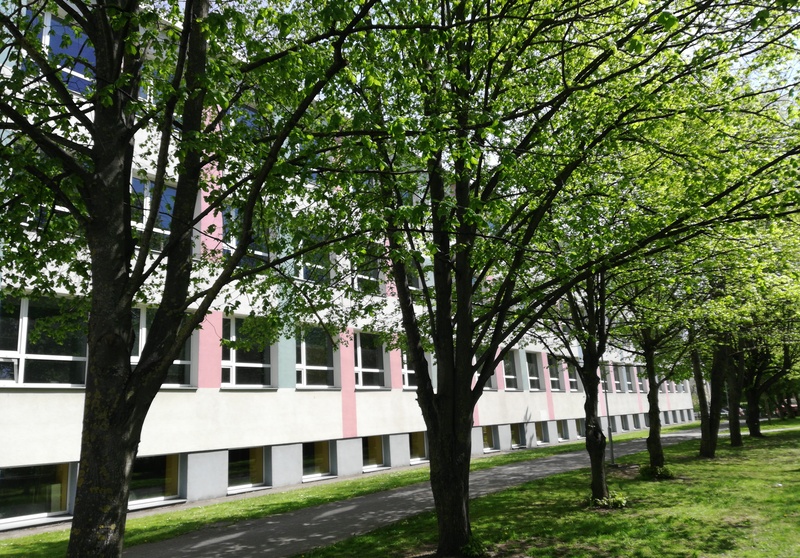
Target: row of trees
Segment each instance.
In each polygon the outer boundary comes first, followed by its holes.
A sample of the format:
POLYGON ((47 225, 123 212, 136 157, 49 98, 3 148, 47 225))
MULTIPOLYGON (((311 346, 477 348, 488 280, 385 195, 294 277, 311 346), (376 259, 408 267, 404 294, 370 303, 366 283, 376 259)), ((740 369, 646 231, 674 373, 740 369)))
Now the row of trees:
MULTIPOLYGON (((731 230, 796 212, 796 124, 790 68, 797 26, 793 0, 767 7, 747 2, 536 1, 320 2, 163 3, 125 0, 95 2, 19 0, 0 9, 0 46, 6 79, 0 91, 3 276, 5 290, 65 291, 86 296, 90 306, 88 367, 79 484, 69 551, 70 556, 116 556, 121 553, 130 475, 146 413, 180 347, 213 306, 235 310, 233 291, 258 298, 264 337, 277 335, 281 324, 320 320, 333 331, 355 317, 405 346, 419 380, 418 398, 430 440, 431 478, 439 524, 439 555, 458 556, 471 539, 468 476, 473 411, 486 383, 508 351, 545 325, 582 349, 574 358, 586 390, 587 449, 592 459, 594 498, 608 495, 602 467, 606 441, 598 415, 599 364, 609 342, 612 320, 670 309, 669 296, 701 290, 690 282, 668 282, 653 270, 701 268, 712 259, 695 251, 700 240, 730 241, 731 230), (335 264, 323 282, 297 281, 293 268, 343 260, 384 273, 397 297, 377 302, 335 264), (159 305, 138 365, 130 366, 131 307, 145 300, 159 305), (149 208, 169 207, 168 241, 160 243, 159 211, 145 212, 131 196, 131 176, 147 173, 149 208), (206 216, 224 214, 224 226, 200 226, 206 216), (437 360, 438 383, 432 383, 425 352, 437 360)), ((629 327, 629 339, 640 343, 653 382, 660 370, 647 355, 675 339, 668 310, 647 329, 648 317, 629 327)), ((710 318, 702 326, 727 342, 693 346, 692 361, 732 359, 733 329, 710 318)), ((735 300, 728 269, 692 275, 707 290, 709 307, 735 300)), ((712 374, 712 416, 718 391, 712 374)), ((685 333, 699 340, 700 326, 685 333)))

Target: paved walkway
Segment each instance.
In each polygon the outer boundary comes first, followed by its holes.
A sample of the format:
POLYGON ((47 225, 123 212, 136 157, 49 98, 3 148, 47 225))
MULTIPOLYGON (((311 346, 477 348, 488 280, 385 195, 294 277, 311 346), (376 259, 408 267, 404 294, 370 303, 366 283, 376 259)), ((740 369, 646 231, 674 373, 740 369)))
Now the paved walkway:
MULTIPOLYGON (((292 556, 388 525, 401 519, 433 509, 433 500, 429 483, 421 483, 405 487, 255 520, 241 522, 231 525, 212 527, 161 542, 135 546, 124 552, 125 558, 176 558, 185 557, 200 558, 223 557, 249 558, 262 557, 275 558, 292 556)), ((471 496, 476 497, 499 491, 554 474, 589 467, 589 460, 585 450, 492 468, 472 473, 470 479, 471 496)), ((614 443, 614 453, 616 457, 646 450, 645 439, 614 443)), ((699 436, 699 431, 664 435, 663 443, 667 445, 699 436)))

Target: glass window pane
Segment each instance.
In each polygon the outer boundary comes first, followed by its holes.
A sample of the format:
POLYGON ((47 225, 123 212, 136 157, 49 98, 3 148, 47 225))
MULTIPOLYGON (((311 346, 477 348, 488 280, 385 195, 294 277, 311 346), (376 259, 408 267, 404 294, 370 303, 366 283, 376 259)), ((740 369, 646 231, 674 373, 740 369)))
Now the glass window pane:
POLYGON ((307 369, 306 374, 307 385, 333 386, 333 369, 328 369, 321 370, 317 369, 307 369))
POLYGON ((236 379, 235 383, 241 385, 267 385, 270 383, 269 378, 269 370, 264 368, 246 367, 236 366, 236 379))
POLYGON ((27 359, 25 364, 24 383, 48 383, 81 384, 85 384, 85 379, 86 361, 67 361, 27 359))
POLYGON ((16 351, 18 346, 20 315, 20 301, 16 298, 9 297, 7 298, 0 298, 0 350, 16 351))
POLYGON ((60 464, 7 468, 0 470, 0 519, 37 514, 66 511, 67 495, 68 464, 60 464))
POLYGON ((27 352, 31 354, 63 355, 72 356, 86 356, 86 342, 87 344, 85 329, 74 331, 74 324, 69 324, 66 319, 62 317, 62 311, 57 301, 51 299, 29 300, 28 317, 27 344, 27 352))
POLYGON ((329 442, 316 442, 312 443, 303 443, 303 475, 323 475, 331 473, 330 472, 329 442))
POLYGON ((383 369, 383 349, 382 344, 378 336, 371 334, 360 333, 357 337, 360 344, 360 367, 374 369, 383 369))
POLYGON ((306 333, 305 341, 306 347, 306 365, 311 366, 333 366, 333 354, 332 343, 325 332, 320 328, 313 328, 306 333))
POLYGON ((129 501, 160 497, 176 496, 178 483, 178 456, 173 454, 168 456, 157 456, 137 458, 134 462, 130 487, 129 501))

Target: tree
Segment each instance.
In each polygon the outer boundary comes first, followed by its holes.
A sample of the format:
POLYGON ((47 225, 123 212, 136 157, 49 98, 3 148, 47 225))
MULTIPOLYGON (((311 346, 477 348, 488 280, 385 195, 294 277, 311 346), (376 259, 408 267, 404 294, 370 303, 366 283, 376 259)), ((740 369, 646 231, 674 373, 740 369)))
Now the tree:
POLYGON ((779 38, 790 29, 778 23, 764 30, 752 7, 683 4, 669 12, 666 4, 645 7, 627 3, 530 3, 514 0, 495 4, 464 1, 384 6, 372 13, 372 25, 389 33, 365 35, 359 44, 366 55, 352 61, 339 86, 350 93, 348 107, 327 117, 343 124, 337 156, 318 159, 317 180, 337 185, 352 178, 329 202, 352 214, 358 226, 386 242, 385 267, 393 282, 408 356, 418 377, 418 400, 427 426, 431 453, 431 477, 439 529, 438 555, 457 556, 470 540, 468 470, 473 409, 505 353, 526 336, 547 312, 580 283, 719 220, 744 218, 754 202, 772 203, 784 188, 768 180, 796 151, 779 141, 746 161, 722 156, 718 149, 723 138, 736 144, 741 137, 703 122, 745 99, 761 105, 769 101, 754 91, 730 91, 730 65, 757 52, 752 30, 779 38), (553 259, 553 239, 570 249, 574 234, 610 205, 623 208, 618 226, 596 242, 598 251, 568 250, 553 259), (434 386, 424 353, 430 349, 437 363, 438 381, 434 386))
POLYGON ((240 266, 262 227, 284 222, 292 212, 289 195, 293 175, 302 174, 294 162, 306 138, 299 131, 317 120, 309 113, 334 76, 344 68, 348 38, 367 15, 375 0, 354 7, 329 2, 321 12, 312 3, 213 5, 206 0, 190 0, 184 3, 58 2, 5 3, 0 16, 0 52, 4 52, 4 82, 0 93, 3 175, 3 263, 5 288, 60 289, 89 298, 88 359, 79 480, 69 551, 69 556, 118 556, 122 549, 130 476, 145 416, 180 348, 205 315, 225 285, 270 270, 278 271, 290 257, 288 253, 254 265, 240 266), (145 346, 136 367, 129 361, 133 339, 131 309, 142 300, 159 301, 145 346), (236 220, 226 231, 206 219, 224 210, 236 220), (145 179, 136 171, 147 171, 147 192, 132 190, 131 177, 145 179), (41 270, 41 261, 53 262, 52 268, 41 270), (15 223, 34 223, 27 230, 15 223), (146 213, 141 195, 148 197, 146 213))

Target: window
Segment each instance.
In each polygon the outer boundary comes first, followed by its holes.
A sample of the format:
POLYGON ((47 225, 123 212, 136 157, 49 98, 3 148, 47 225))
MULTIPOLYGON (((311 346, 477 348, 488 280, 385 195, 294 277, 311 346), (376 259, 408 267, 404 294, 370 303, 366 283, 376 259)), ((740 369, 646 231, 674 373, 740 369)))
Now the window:
POLYGON ((645 427, 650 427, 650 420, 649 413, 646 413, 642 416, 644 417, 644 421, 645 427))
POLYGON ((303 476, 309 478, 331 475, 330 442, 324 442, 315 442, 305 443, 302 445, 303 463, 303 476))
POLYGON ((228 451, 228 486, 236 488, 245 488, 263 485, 265 482, 264 468, 265 464, 263 447, 232 449, 228 451))
POLYGON ((626 415, 621 415, 620 417, 621 425, 621 429, 622 431, 626 431, 630 430, 628 416, 626 415))
POLYGON ((179 460, 177 455, 160 455, 162 456, 142 457, 138 458, 134 461, 130 489, 129 502, 147 500, 152 500, 172 498, 178 496, 179 460))
POLYGON ((685 416, 685 412, 684 410, 680 410, 679 413, 680 418, 680 422, 685 422, 686 420, 685 416))
POLYGON ((526 442, 525 425, 522 423, 518 423, 516 424, 511 424, 511 442, 512 448, 522 448, 526 447, 526 442))
POLYGON ((642 367, 637 367, 636 369, 637 375, 638 389, 640 393, 646 393, 645 378, 643 377, 644 371, 642 367))
POLYGON ((616 425, 617 419, 616 417, 608 417, 609 425, 609 431, 612 433, 617 433, 617 429, 616 425))
POLYGON ((303 334, 298 332, 296 339, 296 360, 297 386, 325 386, 330 387, 334 386, 333 347, 332 341, 322 328, 311 328, 303 334))
POLYGON ((489 452, 498 450, 499 448, 497 437, 496 428, 495 426, 483 426, 482 428, 483 446, 484 452, 489 452))
POLYGON ((22 516, 60 514, 67 510, 67 499, 69 468, 69 464, 58 464, 56 465, 40 465, 0 469, 0 525, 4 520, 12 518, 18 519, 22 516))
POLYGON ((673 423, 677 423, 678 421, 678 417, 676 409, 671 412, 672 414, 672 421, 673 423))
POLYGON ((633 421, 634 429, 638 429, 637 430, 641 428, 641 422, 639 414, 634 414, 633 417, 633 421))
POLYGON ((540 353, 526 352, 526 360, 528 372, 529 388, 532 391, 538 391, 542 389, 541 384, 541 360, 540 353))
POLYGON ((607 393, 609 390, 609 377, 611 373, 612 368, 610 363, 601 363, 602 385, 602 390, 607 393))
POLYGON ((169 239, 169 230, 171 223, 176 191, 175 187, 165 186, 157 209, 154 202, 155 183, 149 180, 134 177, 131 182, 131 218, 134 229, 142 232, 152 212, 157 212, 153 227, 152 246, 153 250, 163 250, 169 239))
POLYGON ((626 369, 626 390, 629 392, 634 392, 633 382, 634 368, 633 366, 627 364, 626 369))
POLYGON ((356 385, 359 387, 383 387, 385 384, 384 355, 383 345, 380 339, 377 335, 359 332, 355 334, 355 363, 356 385))
MULTIPOLYGON (((260 223, 253 223, 250 231, 252 236, 250 244, 248 246, 248 255, 242 258, 239 265, 245 268, 252 268, 262 264, 271 259, 269 240, 271 236, 269 228, 260 223)), ((239 226, 237 222, 239 213, 238 208, 231 208, 222 212, 223 226, 223 237, 226 247, 223 251, 227 256, 237 247, 240 234, 239 226)))
POLYGON ((417 377, 412 363, 409 358, 408 354, 403 350, 401 354, 402 362, 403 384, 403 388, 417 388, 417 377))
POLYGON ((569 429, 567 420, 558 420, 556 424, 557 424, 557 429, 558 437, 559 441, 569 440, 569 429))
POLYGON ((535 422, 535 433, 536 437, 537 445, 549 443, 549 434, 548 427, 546 422, 535 422))
POLYGON ((625 384, 623 378, 625 374, 624 366, 620 365, 614 365, 614 391, 617 393, 621 393, 625 384))
POLYGON ((314 245, 318 245, 324 242, 322 238, 313 238, 300 244, 298 249, 302 250, 305 245, 312 249, 304 253, 295 260, 295 276, 302 280, 314 283, 326 285, 330 283, 331 259, 330 253, 325 246, 322 247, 312 248, 314 245))
POLYGON ((575 419, 577 437, 581 438, 585 438, 586 434, 586 420, 583 418, 575 419))
POLYGON ((518 390, 518 383, 516 367, 516 351, 510 351, 505 355, 503 363, 504 365, 504 374, 506 390, 518 390))
POLYGON ((87 346, 85 320, 78 317, 82 311, 75 311, 80 302, 66 299, 41 299, 33 300, 8 297, 0 297, 0 383, 21 384, 60 384, 79 385, 85 383, 87 346))
POLYGON ((553 355, 549 354, 547 355, 549 376, 550 377, 551 391, 559 391, 562 389, 561 385, 561 362, 553 355))
POLYGON ((578 373, 575 365, 571 363, 568 363, 567 366, 569 382, 569 387, 570 391, 580 391, 578 373))
MULTIPOLYGON (((143 349, 146 342, 149 330, 155 316, 156 308, 137 309, 132 309, 132 324, 135 335, 134 344, 131 355, 131 361, 134 366, 138 363, 140 354, 143 349)), ((191 336, 183 345, 177 358, 169 368, 167 375, 163 383, 165 385, 189 385, 191 382, 191 336)))
POLYGON ((663 414, 663 424, 669 424, 671 423, 670 420, 669 412, 668 411, 664 411, 663 414))
POLYGON ((383 467, 385 462, 383 436, 371 436, 362 438, 362 446, 363 468, 366 469, 373 469, 383 467))
POLYGON ((428 460, 427 436, 425 432, 411 432, 409 436, 410 458, 412 463, 426 461, 428 460))
MULTIPOLYGON (((271 349, 269 345, 258 348, 254 345, 248 348, 234 348, 223 345, 222 350, 222 383, 233 385, 271 385, 271 349)), ((223 340, 245 342, 244 318, 223 318, 223 340)))
MULTIPOLYGON (((92 84, 94 80, 95 51, 88 38, 63 20, 47 12, 44 17, 44 25, 40 37, 44 46, 49 52, 51 62, 61 70, 61 77, 68 89, 79 94, 85 94, 92 84)), ((34 19, 34 24, 38 23, 34 19)))
POLYGON ((363 293, 380 296, 384 295, 386 291, 382 290, 381 271, 381 263, 384 256, 385 247, 377 243, 370 243, 363 250, 351 263, 354 275, 353 279, 354 283, 354 288, 363 293))

